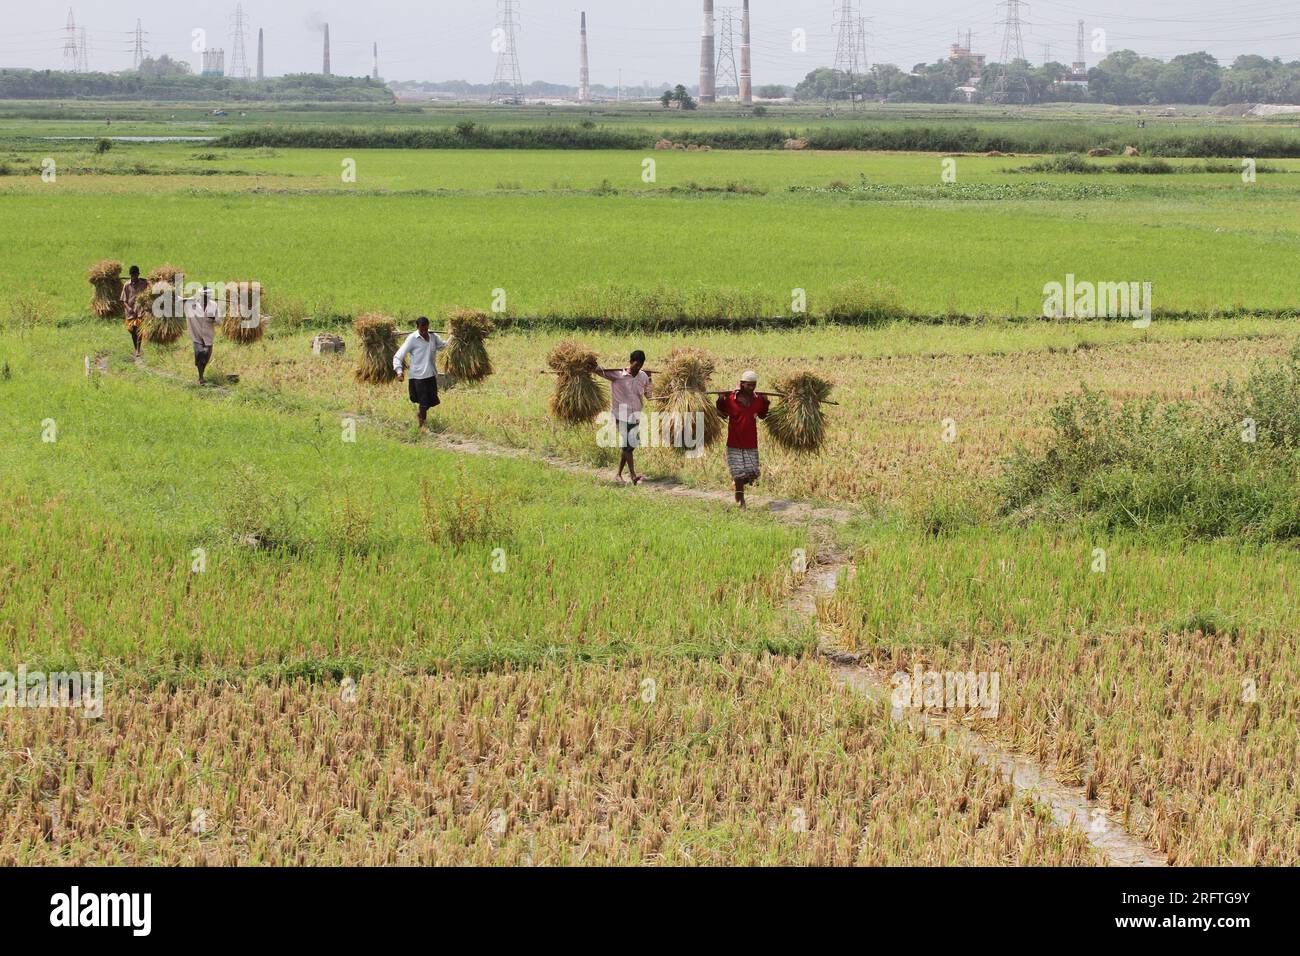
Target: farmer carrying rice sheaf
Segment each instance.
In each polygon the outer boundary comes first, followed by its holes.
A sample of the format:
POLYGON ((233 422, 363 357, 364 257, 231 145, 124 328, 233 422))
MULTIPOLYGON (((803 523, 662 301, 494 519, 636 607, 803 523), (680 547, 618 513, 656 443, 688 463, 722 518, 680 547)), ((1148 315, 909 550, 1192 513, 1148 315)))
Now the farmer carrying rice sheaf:
POLYGON ((219 317, 219 309, 213 297, 213 290, 209 287, 203 287, 198 298, 186 300, 184 304, 184 313, 193 344, 197 372, 200 386, 206 385, 205 370, 211 359, 214 345, 216 324, 219 317))
POLYGON ((635 471, 634 452, 640 445, 640 425, 644 399, 653 397, 653 389, 650 374, 642 369, 646 359, 644 351, 636 350, 631 353, 629 366, 625 369, 597 369, 596 374, 610 381, 611 411, 617 429, 620 457, 616 480, 623 483, 623 471, 626 466, 634 486, 643 480, 635 471))
POLYGON ((751 370, 746 370, 741 377, 739 388, 732 392, 719 395, 716 405, 717 410, 728 422, 726 456, 728 468, 734 482, 736 503, 742 508, 746 507, 744 487, 760 478, 756 418, 767 418, 769 403, 765 396, 756 394, 758 374, 751 370))
POLYGON ((132 265, 129 271, 129 281, 123 285, 121 300, 125 310, 125 325, 131 336, 135 355, 138 359, 141 354, 141 329, 144 318, 143 311, 137 301, 141 293, 149 289, 149 283, 140 276, 139 266, 132 265))
POLYGON ((422 316, 417 319, 415 332, 410 334, 394 356, 393 367, 400 382, 404 375, 403 360, 409 355, 408 393, 411 402, 417 406, 419 427, 424 429, 428 410, 440 404, 437 392, 436 359, 438 351, 445 349, 450 344, 435 332, 429 332, 429 318, 422 316))

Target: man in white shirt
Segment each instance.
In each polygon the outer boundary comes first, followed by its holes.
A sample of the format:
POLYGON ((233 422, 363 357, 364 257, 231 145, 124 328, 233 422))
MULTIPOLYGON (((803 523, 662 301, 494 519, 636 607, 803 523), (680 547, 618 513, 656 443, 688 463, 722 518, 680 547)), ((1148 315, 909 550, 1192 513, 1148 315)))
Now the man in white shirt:
POLYGON ((205 371, 211 359, 214 343, 216 322, 219 316, 218 306, 214 300, 211 288, 204 287, 197 298, 185 300, 184 311, 188 329, 193 342, 195 361, 200 386, 206 386, 205 371))
POLYGON ((437 334, 429 332, 429 319, 422 316, 417 319, 415 332, 410 334, 394 356, 393 365, 399 382, 406 374, 410 401, 417 406, 419 428, 425 428, 428 409, 437 406, 440 402, 437 394, 436 359, 438 351, 446 348, 449 343, 437 334), (403 362, 409 355, 410 361, 409 373, 404 371, 403 362))
POLYGON ((644 398, 652 397, 652 384, 649 374, 643 370, 646 357, 644 351, 636 350, 631 353, 629 366, 626 370, 600 369, 597 374, 610 381, 612 413, 618 431, 620 452, 620 461, 616 478, 621 483, 624 467, 628 469, 633 484, 638 485, 642 479, 636 472, 634 462, 634 450, 640 445, 639 428, 644 398))

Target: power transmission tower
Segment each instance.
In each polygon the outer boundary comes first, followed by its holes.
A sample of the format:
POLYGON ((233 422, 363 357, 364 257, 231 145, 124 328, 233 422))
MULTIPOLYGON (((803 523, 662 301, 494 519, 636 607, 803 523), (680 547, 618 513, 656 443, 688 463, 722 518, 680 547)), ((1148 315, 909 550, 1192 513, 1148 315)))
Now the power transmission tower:
POLYGON ((734 27, 733 8, 725 6, 722 10, 722 28, 719 37, 715 76, 716 90, 720 91, 729 85, 723 81, 730 77, 730 86, 739 91, 739 77, 734 50, 734 27))
POLYGON ((997 6, 1006 8, 1004 19, 997 23, 1004 28, 999 68, 990 98, 994 103, 1026 103, 1030 97, 1028 83, 1023 71, 1018 71, 1013 78, 1008 71, 1009 64, 1016 60, 1025 61, 1022 31, 1023 22, 1021 16, 1023 7, 1027 13, 1028 4, 1021 0, 1004 0, 997 6))
POLYGON ((65 31, 65 41, 63 49, 63 56, 67 69, 73 72, 78 72, 80 62, 77 39, 77 31, 73 11, 70 7, 65 31))
POLYGON ((859 76, 864 78, 868 71, 867 40, 867 31, 866 26, 867 18, 859 16, 857 20, 857 31, 855 49, 856 68, 859 76))
POLYGON ((1087 73, 1085 31, 1085 25, 1083 20, 1079 20, 1077 24, 1077 41, 1076 58, 1072 66, 1072 79, 1086 79, 1087 73))
POLYGON ((498 0, 498 24, 494 34, 494 41, 497 45, 497 63, 489 101, 495 103, 519 104, 523 102, 523 87, 516 46, 516 0, 498 0))
POLYGON ((133 57, 133 67, 138 71, 146 55, 144 44, 144 36, 140 19, 137 19, 137 25, 134 32, 133 57))
POLYGON ((230 68, 228 75, 240 79, 247 80, 251 78, 251 74, 245 48, 246 34, 246 19, 241 3, 236 6, 231 34, 232 48, 230 68))
POLYGON ((1043 45, 1043 65, 1045 66, 1051 62, 1051 44, 1049 43, 1043 45))
POLYGON ((836 48, 833 70, 835 74, 835 86, 834 95, 844 95, 852 100, 857 82, 857 26, 858 18, 854 11, 852 0, 842 0, 833 19, 833 31, 836 35, 836 48))
POLYGON ((89 72, 89 44, 86 29, 81 27, 79 33, 77 56, 78 65, 76 71, 82 73, 89 72))

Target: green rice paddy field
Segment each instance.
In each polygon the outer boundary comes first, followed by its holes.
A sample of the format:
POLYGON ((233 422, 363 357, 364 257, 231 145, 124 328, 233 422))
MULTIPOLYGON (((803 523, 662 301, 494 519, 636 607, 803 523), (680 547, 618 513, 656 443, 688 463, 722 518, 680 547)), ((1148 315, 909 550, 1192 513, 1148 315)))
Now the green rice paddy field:
POLYGON ((500 288, 508 310, 519 317, 628 315, 632 319, 735 313, 748 317, 791 315, 794 289, 805 289, 811 315, 838 309, 918 316, 1033 316, 1043 313, 1044 284, 1073 276, 1095 282, 1150 281, 1155 312, 1189 314, 1223 310, 1284 312, 1294 306, 1289 265, 1300 238, 1300 178, 1294 161, 1271 159, 1252 185, 1235 172, 1158 175, 1009 173, 1033 158, 956 157, 956 183, 941 183, 942 157, 926 154, 449 151, 221 150, 175 144, 120 144, 103 157, 67 143, 0 147, 12 174, 0 178, 0 227, 23 240, 8 249, 9 287, 40 291, 66 312, 83 305, 81 272, 64 264, 108 258, 184 264, 194 279, 256 276, 279 301, 303 312, 345 314, 374 309, 407 315, 459 306, 487 308, 500 288), (47 155, 64 171, 50 184, 37 175, 47 155), (355 161, 356 183, 343 183, 344 162, 355 161), (641 180, 646 159, 656 163, 654 184, 641 180))
MULTIPOLYGON (((1053 439, 1051 408, 1086 386, 1108 399, 1212 408, 1223 384, 1284 361, 1300 335, 1294 282, 1300 165, 1272 159, 1251 185, 1235 173, 1019 173, 1039 157, 957 156, 957 182, 941 183, 939 154, 229 150, 200 144, 116 144, 109 152, 15 137, 0 141, 0 235, 0 666, 105 671, 105 718, 0 707, 0 862, 201 863, 577 863, 1108 864, 1107 856, 973 759, 914 733, 835 683, 815 649, 832 644, 887 672, 918 667, 1001 674, 1001 710, 975 729, 1097 798, 1128 830, 1175 864, 1299 863, 1295 543, 1230 534, 1208 539, 1156 520, 1116 524, 1057 505, 1008 514, 1002 503, 1007 456, 1053 439), (751 366, 765 378, 809 367, 836 386, 826 449, 809 460, 765 444, 761 496, 836 508, 836 520, 729 507, 719 452, 691 462, 659 449, 639 456, 652 485, 634 489, 582 471, 613 466, 591 432, 547 419, 546 352, 576 337, 613 363, 638 346, 655 362, 683 343, 715 354, 719 386, 751 366), (217 340, 213 390, 196 388, 188 345, 150 347, 137 365, 121 324, 91 318, 85 268, 100 259, 185 266, 191 279, 257 278, 264 283, 270 335, 250 347, 217 340), (505 288, 512 325, 487 341, 497 372, 482 385, 450 389, 420 435, 401 387, 357 385, 350 317, 363 310, 410 318, 489 304, 505 288), (1152 280, 1154 323, 1036 321, 1044 284, 1070 274, 1099 281, 1152 280), (787 610, 805 579, 795 555, 843 567, 812 619, 787 610), (789 316, 791 288, 806 288, 812 320, 790 328, 752 328, 755 317, 789 316), (344 356, 313 356, 310 338, 323 329, 344 335, 344 356), (52 184, 38 177, 45 155, 61 170, 52 184), (357 183, 340 181, 343 160, 356 160, 357 183), (490 454, 456 454, 455 438, 490 454), (695 496, 656 492, 671 480, 695 496)), ((9 115, 0 130, 31 137, 45 126, 9 115)))

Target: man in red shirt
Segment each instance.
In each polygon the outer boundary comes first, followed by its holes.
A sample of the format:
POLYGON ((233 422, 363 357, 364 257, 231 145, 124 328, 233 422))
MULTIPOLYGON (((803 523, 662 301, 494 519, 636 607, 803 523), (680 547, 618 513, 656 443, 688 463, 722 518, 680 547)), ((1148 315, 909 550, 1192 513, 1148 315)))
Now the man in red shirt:
POLYGON ((728 422, 726 457, 729 470, 734 482, 736 503, 742 508, 746 507, 744 487, 758 480, 761 474, 757 446, 757 418, 766 418, 769 410, 767 397, 755 394, 758 378, 756 371, 748 370, 743 373, 738 390, 718 396, 716 406, 718 411, 728 422))

